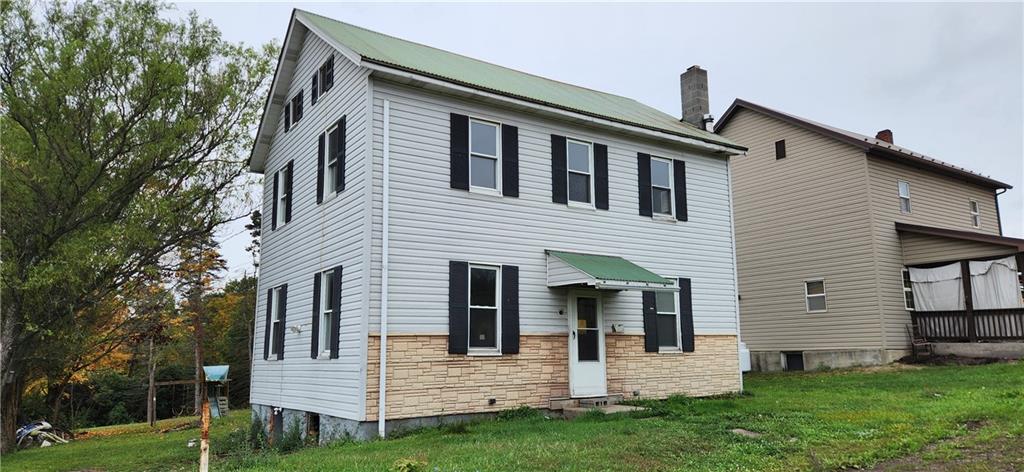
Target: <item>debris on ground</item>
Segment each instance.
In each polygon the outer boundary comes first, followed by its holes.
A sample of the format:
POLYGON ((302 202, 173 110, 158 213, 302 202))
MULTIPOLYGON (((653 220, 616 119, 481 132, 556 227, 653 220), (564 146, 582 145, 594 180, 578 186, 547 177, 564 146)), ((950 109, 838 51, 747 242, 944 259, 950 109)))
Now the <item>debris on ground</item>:
POLYGON ((753 438, 759 438, 763 434, 752 431, 741 428, 736 428, 731 430, 732 433, 742 436, 753 438))
POLYGON ((900 358, 897 362, 904 364, 937 366, 980 365, 1005 362, 1013 362, 1013 359, 986 357, 965 357, 953 355, 945 355, 917 356, 911 355, 900 358))

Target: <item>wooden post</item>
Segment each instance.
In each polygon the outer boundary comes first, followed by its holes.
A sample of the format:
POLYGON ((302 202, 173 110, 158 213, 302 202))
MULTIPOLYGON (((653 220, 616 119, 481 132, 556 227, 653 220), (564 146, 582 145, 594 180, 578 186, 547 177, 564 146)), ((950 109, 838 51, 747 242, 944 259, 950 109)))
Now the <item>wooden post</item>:
POLYGON ((961 260, 961 273, 964 296, 964 300, 966 317, 968 338, 971 343, 977 341, 977 333, 973 309, 973 296, 969 264, 969 260, 961 260))
POLYGON ((149 338, 149 349, 148 376, 147 405, 147 421, 151 427, 155 426, 156 414, 155 407, 156 399, 155 376, 154 341, 152 337, 149 338))

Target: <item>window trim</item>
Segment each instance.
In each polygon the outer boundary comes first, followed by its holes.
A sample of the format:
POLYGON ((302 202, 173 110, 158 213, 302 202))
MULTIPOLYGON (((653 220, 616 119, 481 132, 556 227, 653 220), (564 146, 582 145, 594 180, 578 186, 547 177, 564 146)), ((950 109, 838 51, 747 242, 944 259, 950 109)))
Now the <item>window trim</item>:
MULTIPOLYGON (((673 307, 675 318, 676 346, 661 346, 659 340, 659 353, 675 353, 682 352, 681 312, 678 292, 672 292, 673 307)), ((657 298, 657 291, 655 297, 655 313, 656 317, 670 314, 671 313, 658 311, 657 298)), ((674 286, 678 289, 678 277, 663 277, 674 281, 674 286)))
POLYGON ((287 215, 287 203, 291 196, 286 190, 286 180, 285 173, 288 169, 288 165, 286 165, 277 171, 277 175, 278 183, 274 197, 278 208, 277 214, 276 229, 279 229, 289 222, 286 221, 287 215))
POLYGON ((900 179, 897 183, 898 191, 898 196, 900 203, 900 212, 903 214, 912 214, 912 195, 910 181, 900 179), (905 197, 903 194, 903 184, 905 184, 907 192, 905 197), (903 203, 904 199, 906 202, 906 209, 904 209, 903 203))
POLYGON ((501 196, 502 192, 502 127, 500 122, 493 120, 469 117, 468 131, 469 155, 468 163, 469 181, 469 190, 472 192, 501 196), (496 139, 495 146, 496 154, 492 156, 486 154, 473 151, 473 135, 472 131, 474 122, 480 123, 496 127, 495 138, 496 139), (476 157, 495 160, 495 188, 473 185, 472 171, 474 157, 476 157))
POLYGON ((497 264, 469 262, 468 266, 467 281, 467 336, 466 340, 467 344, 467 355, 472 356, 490 356, 501 355, 502 324, 501 315, 502 317, 501 288, 502 265, 497 264), (472 327, 472 311, 474 308, 495 310, 495 347, 473 347, 470 345, 471 341, 472 327), (495 272, 495 306, 490 306, 472 305, 472 272, 474 268, 479 269, 491 270, 495 272))
MULTIPOLYGON (((278 356, 276 339, 279 334, 277 331, 276 326, 280 319, 279 300, 284 287, 282 284, 271 289, 271 297, 267 302, 271 304, 271 316, 269 329, 270 333, 269 341, 270 345, 268 351, 267 361, 278 361, 278 356)), ((281 326, 281 336, 283 336, 284 326, 281 326)), ((284 348, 282 340, 282 350, 284 348)))
POLYGON ((825 313, 828 311, 827 292, 825 281, 823 277, 807 279, 803 281, 805 297, 805 308, 807 313, 825 313), (822 297, 825 303, 825 308, 820 310, 811 310, 809 301, 811 297, 822 297), (813 282, 821 282, 822 286, 822 294, 810 294, 808 290, 808 285, 813 282))
POLYGON ((972 227, 977 228, 981 228, 981 218, 980 205, 977 200, 969 199, 969 207, 972 227))
POLYGON ((316 315, 320 317, 320 322, 318 336, 318 344, 321 350, 317 354, 317 359, 330 359, 331 348, 330 345, 330 324, 333 318, 333 307, 329 309, 327 307, 329 302, 333 295, 332 291, 333 289, 332 284, 328 283, 328 274, 333 278, 334 269, 329 269, 320 272, 320 312, 316 315), (323 323, 326 318, 327 323, 323 323))
POLYGON ((907 306, 906 295, 909 292, 913 298, 913 291, 912 284, 908 288, 907 283, 909 280, 909 269, 904 267, 901 271, 900 278, 901 287, 903 292, 904 300, 904 304, 905 310, 911 312, 916 311, 916 307, 911 306, 907 306))
POLYGON ((566 201, 568 206, 571 206, 592 209, 596 209, 595 182, 594 146, 592 142, 585 141, 566 137, 566 201), (588 150, 588 172, 586 173, 574 170, 569 166, 569 147, 571 143, 581 144, 586 146, 588 150), (572 173, 583 175, 587 175, 589 187, 588 197, 590 202, 582 202, 571 199, 569 176, 572 173))
POLYGON ((651 168, 651 208, 652 216, 656 218, 664 218, 671 217, 672 220, 675 220, 675 209, 674 166, 674 160, 669 158, 656 157, 652 155, 651 160, 652 163, 651 168), (668 166, 669 189, 669 210, 667 213, 654 211, 654 189, 665 189, 665 187, 655 185, 654 180, 654 161, 661 161, 666 162, 668 166))

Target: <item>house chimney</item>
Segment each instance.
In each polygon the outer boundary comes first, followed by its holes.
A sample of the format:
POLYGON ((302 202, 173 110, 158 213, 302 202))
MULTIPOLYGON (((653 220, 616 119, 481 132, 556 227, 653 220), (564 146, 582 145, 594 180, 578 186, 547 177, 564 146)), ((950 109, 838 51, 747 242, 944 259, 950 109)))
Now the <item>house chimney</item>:
POLYGON ((876 135, 876 139, 884 141, 888 143, 893 144, 893 136, 892 131, 888 129, 880 130, 876 135))
POLYGON ((708 91, 707 71, 696 65, 692 65, 680 77, 681 87, 682 121, 692 124, 701 129, 706 129, 713 119, 710 114, 708 91))

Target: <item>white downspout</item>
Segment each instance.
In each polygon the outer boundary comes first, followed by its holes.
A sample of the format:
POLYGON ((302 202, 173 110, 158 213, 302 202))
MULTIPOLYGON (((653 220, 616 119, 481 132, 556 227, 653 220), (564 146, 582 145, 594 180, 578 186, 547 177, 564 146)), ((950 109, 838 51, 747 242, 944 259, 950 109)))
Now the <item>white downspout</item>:
POLYGON ((378 418, 378 434, 380 438, 385 438, 386 384, 387 350, 388 283, 389 257, 389 189, 390 131, 390 101, 386 99, 383 102, 383 147, 382 206, 382 236, 380 320, 380 348, 378 418))
MULTIPOLYGON (((742 341, 740 327, 740 307, 738 277, 738 271, 736 251, 736 235, 734 221, 733 189, 732 180, 732 159, 739 156, 729 156, 727 162, 727 182, 731 246, 733 269, 733 281, 736 292, 735 307, 736 305, 735 316, 736 330, 737 356, 741 356, 742 341)), ((744 380, 742 362, 738 358, 738 371, 740 392, 744 391, 744 380)))

